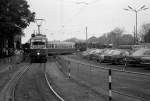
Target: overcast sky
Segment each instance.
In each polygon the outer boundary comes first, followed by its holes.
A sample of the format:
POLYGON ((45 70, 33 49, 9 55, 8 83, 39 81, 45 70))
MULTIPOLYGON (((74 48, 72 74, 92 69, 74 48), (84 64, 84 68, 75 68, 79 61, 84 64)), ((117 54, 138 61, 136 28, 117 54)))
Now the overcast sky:
MULTIPOLYGON (((135 13, 131 11, 126 11, 122 9, 127 8, 128 8, 128 5, 136 9, 140 8, 141 6, 146 5, 146 7, 150 8, 150 0, 27 0, 30 6, 31 11, 37 12, 36 13, 36 18, 40 18, 45 19, 42 24, 41 30, 42 34, 48 35, 47 36, 49 40, 63 40, 74 37, 81 39, 85 39, 86 35, 85 34, 85 28, 87 25, 88 29, 88 37, 94 36, 98 37, 112 30, 116 27, 118 27, 122 28, 126 31, 125 33, 129 34, 133 34, 134 27, 135 23, 135 13)), ((150 9, 147 10, 143 11, 142 11, 138 13, 138 27, 140 27, 143 23, 147 23, 150 22, 150 9)), ((29 39, 34 30, 38 30, 35 23, 31 23, 29 27, 24 30, 26 36, 22 38, 23 43, 27 42, 29 39)))

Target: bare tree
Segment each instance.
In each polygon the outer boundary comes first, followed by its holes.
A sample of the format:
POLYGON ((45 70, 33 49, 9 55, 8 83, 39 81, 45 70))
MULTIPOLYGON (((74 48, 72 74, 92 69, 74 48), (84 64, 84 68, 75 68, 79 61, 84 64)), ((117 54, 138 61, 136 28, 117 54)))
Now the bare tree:
POLYGON ((139 30, 139 35, 140 41, 145 42, 146 40, 145 41, 145 36, 149 37, 147 34, 149 33, 150 27, 150 23, 145 23, 147 24, 143 24, 141 27, 140 32, 139 30))
POLYGON ((120 43, 122 35, 124 32, 124 30, 120 28, 116 27, 118 28, 116 28, 110 32, 108 34, 107 38, 109 43, 112 43, 116 48, 120 43))
POLYGON ((144 36, 144 40, 146 43, 150 43, 150 28, 148 31, 144 36))
POLYGON ((123 45, 130 45, 134 44, 134 37, 130 34, 125 34, 121 37, 120 44, 123 45))

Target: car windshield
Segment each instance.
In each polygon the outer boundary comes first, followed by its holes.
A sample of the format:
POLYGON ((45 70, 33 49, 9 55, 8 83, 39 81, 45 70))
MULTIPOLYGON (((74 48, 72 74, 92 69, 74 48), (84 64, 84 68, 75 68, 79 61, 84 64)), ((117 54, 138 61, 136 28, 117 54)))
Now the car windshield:
POLYGON ((102 49, 99 49, 95 50, 95 53, 102 53, 104 51, 102 49))
POLYGON ((113 50, 111 50, 106 53, 106 54, 110 55, 111 54, 115 51, 113 50))
POLYGON ((112 55, 119 55, 121 52, 117 50, 114 50, 112 53, 112 55))

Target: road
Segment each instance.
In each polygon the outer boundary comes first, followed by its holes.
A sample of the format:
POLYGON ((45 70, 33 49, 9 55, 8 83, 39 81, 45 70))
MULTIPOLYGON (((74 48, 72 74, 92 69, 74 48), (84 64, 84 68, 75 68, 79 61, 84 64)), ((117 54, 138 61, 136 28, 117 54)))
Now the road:
MULTIPOLYGON (((106 68, 111 67, 114 69, 120 68, 120 65, 113 65, 113 66, 105 64, 97 64, 97 63, 82 59, 79 57, 74 58, 74 54, 73 56, 64 56, 62 57, 66 60, 57 61, 55 58, 49 57, 47 63, 34 63, 30 64, 30 68, 21 79, 18 80, 15 93, 15 101, 48 101, 53 99, 53 101, 58 101, 50 90, 45 78, 45 72, 49 82, 58 95, 64 99, 64 101, 108 101, 108 71, 106 68), (69 76, 69 70, 70 72, 70 79, 69 76), (93 66, 96 65, 96 67, 93 66), (67 62, 70 61, 72 62, 67 62)), ((150 99, 150 80, 149 76, 126 72, 113 70, 112 73, 112 91, 113 89, 112 97, 112 101, 149 101, 150 99), (129 96, 124 96, 127 95, 129 96), (133 97, 128 97, 131 96, 133 97)), ((4 101, 3 99, 5 95, 11 95, 8 89, 14 86, 13 80, 17 78, 16 76, 18 72, 22 72, 24 67, 28 64, 30 63, 28 62, 22 62, 24 63, 17 64, 15 65, 20 67, 16 69, 15 70, 14 68, 12 72, 8 72, 8 70, 1 70, 4 72, 0 72, 1 78, 0 76, 1 84, 0 97, 0 101, 4 101), (5 80, 5 83, 1 82, 5 80), (6 78, 7 76, 8 75, 8 78, 6 78)), ((150 71, 146 71, 147 74, 150 71)), ((131 70, 134 71, 134 69, 131 70)))
MULTIPOLYGON (((112 89, 114 90, 113 95, 113 99, 116 101, 121 101, 119 100, 126 101, 149 101, 150 99, 150 76, 136 74, 134 73, 125 72, 121 71, 112 70, 112 89), (133 97, 135 98, 133 98, 118 94, 118 92, 122 94, 129 95, 133 97)), ((111 65, 103 64, 98 64, 98 65, 94 62, 90 62, 90 60, 83 61, 85 60, 77 58, 75 58, 66 56, 62 58, 65 58, 67 61, 68 59, 72 61, 69 65, 70 68, 71 66, 71 76, 77 80, 84 83, 101 94, 108 96, 108 70, 106 69, 107 67, 114 69, 119 68, 119 65, 114 65, 111 67, 109 66, 111 65), (105 69, 101 69, 101 67, 105 67, 105 69), (84 63, 85 65, 82 64, 84 63), (86 65, 89 64, 91 65, 86 65), (93 66, 95 65, 96 67, 93 66)), ((65 69, 66 69, 66 72, 68 68, 62 68, 65 69)), ((134 68, 133 67, 132 72, 134 68)), ((65 62, 64 60, 63 62, 65 62)))

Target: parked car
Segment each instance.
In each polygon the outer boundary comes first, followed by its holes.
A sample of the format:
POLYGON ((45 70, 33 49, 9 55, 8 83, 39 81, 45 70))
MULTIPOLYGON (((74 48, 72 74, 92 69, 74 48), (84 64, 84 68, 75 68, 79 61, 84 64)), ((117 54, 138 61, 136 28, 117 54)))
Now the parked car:
POLYGON ((100 54, 101 55, 103 53, 104 49, 97 49, 90 54, 89 55, 89 59, 92 60, 96 60, 97 62, 97 56, 98 58, 100 54))
POLYGON ((106 49, 102 52, 104 53, 102 53, 97 57, 97 61, 100 63, 105 62, 105 61, 104 57, 109 54, 112 54, 110 53, 114 50, 110 49, 106 49))
POLYGON ((82 56, 85 58, 89 58, 89 55, 93 53, 95 50, 96 49, 89 49, 87 50, 83 52, 82 51, 82 56))
POLYGON ((89 52, 85 51, 83 53, 82 51, 82 56, 85 57, 89 54, 87 53, 89 52))
POLYGON ((142 48, 138 50, 133 53, 129 56, 126 57, 126 61, 125 59, 127 65, 145 65, 143 64, 148 65, 150 64, 150 49, 146 48, 142 48))
POLYGON ((111 52, 111 53, 104 56, 104 61, 109 63, 116 64, 124 64, 124 58, 127 56, 129 56, 129 52, 125 50, 116 49, 111 52))

